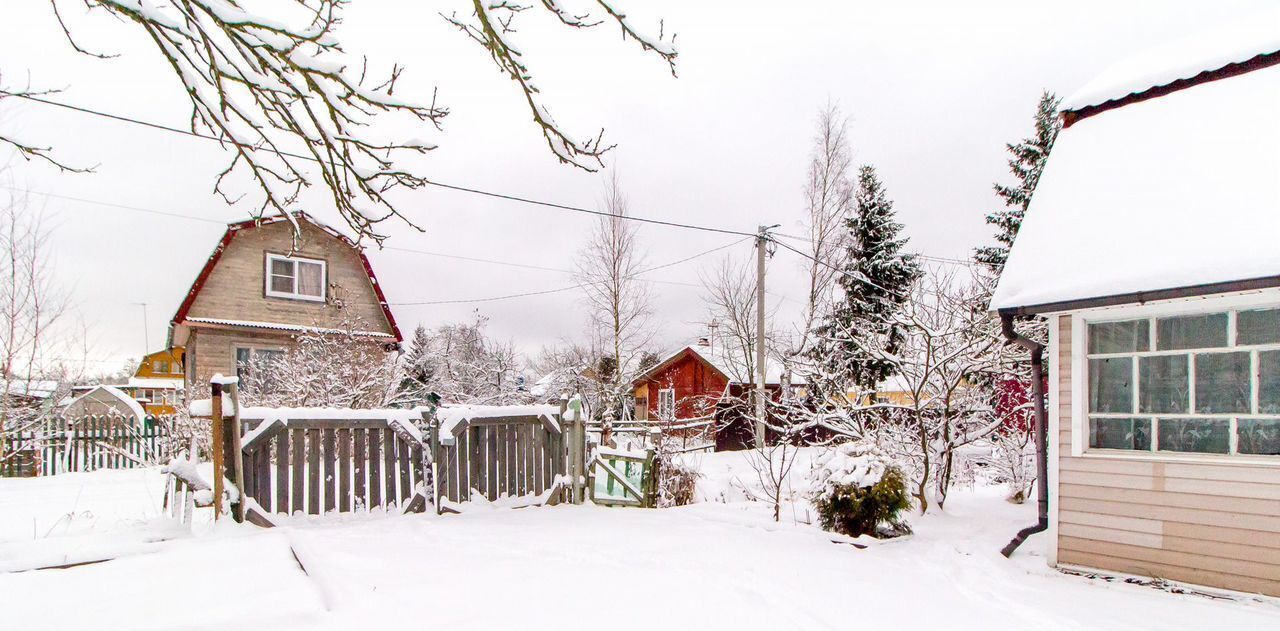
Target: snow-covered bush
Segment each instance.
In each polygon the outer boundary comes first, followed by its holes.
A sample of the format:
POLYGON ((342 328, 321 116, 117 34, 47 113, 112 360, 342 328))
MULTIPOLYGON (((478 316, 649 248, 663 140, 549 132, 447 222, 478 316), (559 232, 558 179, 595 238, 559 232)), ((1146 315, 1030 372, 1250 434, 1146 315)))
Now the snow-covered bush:
POLYGON ((908 530, 898 517, 901 512, 910 508, 910 500, 903 475, 886 454, 873 444, 865 442, 843 443, 817 459, 811 473, 812 485, 812 498, 823 528, 852 536, 900 533, 908 530))
POLYGON ((674 458, 669 457, 657 459, 658 491, 657 506, 662 508, 687 505, 693 503, 695 499, 697 482, 701 475, 697 469, 674 458))

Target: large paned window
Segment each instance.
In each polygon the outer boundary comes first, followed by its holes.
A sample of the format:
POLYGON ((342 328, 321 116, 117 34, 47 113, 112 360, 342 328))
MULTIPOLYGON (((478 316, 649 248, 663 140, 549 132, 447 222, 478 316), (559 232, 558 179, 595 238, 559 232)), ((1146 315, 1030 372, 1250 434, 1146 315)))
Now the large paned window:
POLYGON ((326 277, 326 261, 283 256, 269 253, 266 257, 266 296, 322 302, 325 301, 326 277))
POLYGON ((1280 307, 1087 323, 1086 347, 1088 446, 1091 450, 1113 450, 1259 456, 1280 456, 1280 307))

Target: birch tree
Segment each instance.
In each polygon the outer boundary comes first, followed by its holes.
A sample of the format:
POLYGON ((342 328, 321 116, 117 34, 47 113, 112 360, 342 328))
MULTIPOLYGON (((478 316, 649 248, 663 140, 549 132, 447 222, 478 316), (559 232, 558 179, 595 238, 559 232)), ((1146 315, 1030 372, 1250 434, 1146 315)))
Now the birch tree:
POLYGON ((608 179, 602 206, 607 215, 600 218, 577 260, 577 279, 585 292, 589 323, 601 352, 595 371, 611 402, 608 407, 626 412, 622 401, 643 355, 653 338, 650 283, 637 277, 645 264, 637 239, 637 226, 628 219, 628 203, 615 170, 608 179))
POLYGON ((55 282, 52 271, 47 228, 39 215, 30 211, 26 196, 18 192, 9 192, 0 202, 0 378, 4 384, 0 396, 0 463, 13 454, 5 454, 6 438, 33 428, 43 420, 43 410, 30 402, 50 344, 53 327, 65 314, 67 299, 55 282))
POLYGON ((853 197, 854 186, 850 176, 852 162, 847 135, 847 120, 837 105, 830 103, 819 112, 804 192, 806 207, 806 226, 809 259, 806 263, 807 290, 797 337, 788 353, 788 357, 799 357, 808 351, 812 333, 821 315, 830 308, 847 237, 844 226, 854 210, 853 197))
MULTIPOLYGON (((410 166, 412 156, 429 153, 449 111, 431 94, 406 97, 396 92, 405 68, 394 63, 379 70, 360 55, 343 47, 338 29, 347 0, 170 0, 164 3, 129 0, 50 0, 51 12, 74 51, 103 60, 115 56, 111 51, 95 50, 81 39, 97 15, 110 16, 130 27, 141 42, 149 42, 190 104, 189 131, 218 140, 231 156, 215 180, 214 190, 230 203, 246 198, 258 216, 296 210, 301 192, 314 186, 327 190, 336 209, 356 235, 380 242, 387 236, 380 223, 395 216, 410 224, 390 194, 397 189, 416 189, 429 183, 424 173, 410 166), (397 119, 414 131, 390 131, 397 119)), ((524 54, 537 46, 516 44, 517 22, 524 13, 546 11, 572 31, 610 24, 619 28, 623 37, 666 62, 674 76, 677 49, 658 21, 656 35, 645 30, 612 0, 598 0, 581 12, 569 11, 557 0, 523 4, 507 0, 459 2, 466 9, 439 16, 480 46, 501 73, 511 78, 553 155, 561 162, 590 171, 602 166, 601 157, 612 147, 603 140, 603 131, 580 141, 551 115, 524 54)), ((12 146, 25 159, 49 162, 64 171, 86 169, 60 161, 49 147, 8 130, 0 130, 0 144, 12 146)), ((0 82, 0 97, 42 97, 52 92, 29 86, 7 86, 0 82)))

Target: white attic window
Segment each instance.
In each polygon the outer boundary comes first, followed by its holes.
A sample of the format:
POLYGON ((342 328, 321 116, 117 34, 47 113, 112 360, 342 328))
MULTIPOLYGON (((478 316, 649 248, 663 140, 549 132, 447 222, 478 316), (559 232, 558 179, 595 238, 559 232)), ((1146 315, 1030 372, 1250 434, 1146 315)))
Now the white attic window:
POLYGON ((288 257, 281 255, 268 253, 266 257, 266 266, 265 273, 266 281, 265 292, 268 297, 274 297, 321 302, 326 300, 327 271, 325 261, 295 257, 288 257))

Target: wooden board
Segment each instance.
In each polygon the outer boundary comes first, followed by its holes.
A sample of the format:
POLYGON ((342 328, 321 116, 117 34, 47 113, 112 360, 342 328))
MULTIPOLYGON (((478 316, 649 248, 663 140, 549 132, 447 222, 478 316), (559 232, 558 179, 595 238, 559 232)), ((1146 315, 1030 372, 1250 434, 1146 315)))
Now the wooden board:
POLYGON ((337 456, 336 451, 336 429, 325 429, 323 433, 322 444, 324 459, 322 474, 324 478, 324 499, 323 506, 325 512, 334 511, 337 507, 335 494, 337 478, 336 467, 337 456))

